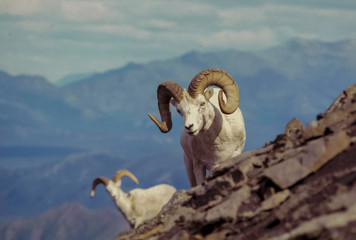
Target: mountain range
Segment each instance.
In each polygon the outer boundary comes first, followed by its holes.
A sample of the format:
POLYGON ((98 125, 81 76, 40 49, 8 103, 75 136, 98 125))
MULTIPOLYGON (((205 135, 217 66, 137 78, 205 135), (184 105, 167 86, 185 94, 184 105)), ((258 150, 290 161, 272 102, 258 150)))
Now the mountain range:
POLYGON ((128 225, 117 210, 112 209, 90 210, 83 206, 77 203, 64 203, 64 204, 49 210, 38 216, 31 218, 20 218, 13 221, 9 224, 0 227, 0 233, 1 239, 8 240, 12 239, 21 240, 50 239, 62 240, 71 239, 81 240, 94 239, 98 240, 107 239, 112 239, 120 232, 128 229, 128 225))
MULTIPOLYGON (((59 84, 52 84, 40 76, 12 76, 5 72, 0 73, 0 223, 5 223, 10 219, 40 214, 69 202, 75 202, 89 209, 95 209, 114 206, 109 197, 101 187, 93 200, 89 198, 91 180, 101 175, 110 177, 119 169, 128 169, 136 175, 140 182, 138 186, 144 188, 160 183, 173 184, 177 189, 188 188, 179 140, 181 125, 181 117, 173 112, 173 128, 170 133, 162 134, 147 116, 147 112, 158 116, 156 90, 159 83, 172 79, 186 89, 193 77, 202 70, 210 68, 219 68, 228 72, 236 81, 240 90, 240 107, 245 118, 247 137, 245 152, 262 146, 281 132, 288 121, 297 116, 304 124, 314 120, 315 115, 324 111, 340 91, 356 82, 356 45, 355 41, 323 42, 295 39, 284 44, 258 52, 246 52, 234 50, 211 52, 189 52, 179 57, 142 64, 130 63, 123 67, 100 73, 81 74, 71 77, 59 84)), ((136 186, 127 179, 123 187, 127 191, 136 186)))

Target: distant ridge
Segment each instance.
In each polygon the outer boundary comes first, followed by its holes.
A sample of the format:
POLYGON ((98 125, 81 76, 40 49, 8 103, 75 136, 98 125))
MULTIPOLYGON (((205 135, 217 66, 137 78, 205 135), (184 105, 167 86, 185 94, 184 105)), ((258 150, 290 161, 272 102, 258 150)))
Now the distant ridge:
POLYGON ((62 87, 63 86, 76 82, 80 81, 89 77, 95 73, 76 73, 78 74, 73 74, 65 76, 62 78, 54 82, 54 85, 62 87))
POLYGON ((30 239, 35 240, 48 239, 65 240, 69 239, 84 240, 91 239, 95 240, 110 239, 114 238, 118 232, 128 229, 128 225, 116 209, 106 209, 90 210, 78 203, 65 203, 55 208, 51 209, 36 217, 31 217, 14 220, 2 227, 0 227, 0 238, 3 240, 26 240, 30 239))

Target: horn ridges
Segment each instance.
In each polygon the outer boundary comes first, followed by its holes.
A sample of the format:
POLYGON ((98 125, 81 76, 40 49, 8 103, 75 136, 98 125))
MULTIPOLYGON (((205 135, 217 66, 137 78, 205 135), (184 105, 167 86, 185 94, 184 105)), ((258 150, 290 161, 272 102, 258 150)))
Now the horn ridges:
POLYGON ((219 105, 223 113, 227 114, 231 114, 238 108, 239 104, 239 91, 238 87, 236 83, 229 74, 222 70, 218 69, 207 69, 197 74, 192 80, 188 88, 188 93, 192 98, 196 98, 199 94, 203 94, 204 90, 209 86, 214 85, 223 89, 219 93, 218 97, 219 101, 219 105), (226 96, 226 104, 223 98, 223 92, 226 96))

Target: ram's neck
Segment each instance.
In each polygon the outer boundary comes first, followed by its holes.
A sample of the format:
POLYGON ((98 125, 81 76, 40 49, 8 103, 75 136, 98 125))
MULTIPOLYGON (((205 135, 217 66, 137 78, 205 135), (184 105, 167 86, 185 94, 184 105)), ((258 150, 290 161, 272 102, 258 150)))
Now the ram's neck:
POLYGON ((132 222, 131 214, 132 210, 132 204, 128 196, 128 194, 123 191, 122 190, 121 188, 117 187, 113 184, 109 184, 106 188, 115 203, 115 204, 118 209, 123 215, 129 223, 131 226, 132 222))
POLYGON ((222 115, 220 111, 212 104, 209 104, 208 107, 209 107, 206 112, 204 118, 206 122, 205 122, 203 130, 200 134, 204 135, 204 139, 208 140, 209 141, 213 141, 218 137, 221 132, 222 128, 222 115))

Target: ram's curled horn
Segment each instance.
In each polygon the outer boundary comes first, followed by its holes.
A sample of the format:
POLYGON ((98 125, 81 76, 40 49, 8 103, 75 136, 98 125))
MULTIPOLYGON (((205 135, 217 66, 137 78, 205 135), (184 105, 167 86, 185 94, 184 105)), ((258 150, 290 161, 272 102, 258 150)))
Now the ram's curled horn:
POLYGON ((192 80, 188 88, 188 93, 192 98, 196 98, 198 94, 203 94, 204 90, 209 86, 214 85, 221 88, 218 96, 219 100, 219 105, 222 112, 226 114, 230 114, 236 111, 239 106, 239 91, 238 87, 236 83, 229 74, 222 70, 216 69, 207 69, 197 74, 192 80), (223 91, 226 96, 226 103, 224 102, 223 97, 223 91))
POLYGON ((130 171, 126 170, 119 170, 119 172, 118 170, 114 176, 113 175, 112 181, 116 183, 117 182, 124 176, 128 176, 129 177, 137 184, 138 184, 138 180, 137 179, 130 171))
POLYGON ((162 133, 166 133, 170 131, 172 127, 171 113, 170 108, 170 102, 171 98, 173 98, 178 102, 182 101, 183 95, 183 88, 177 83, 173 81, 167 81, 160 84, 157 89, 157 95, 159 111, 161 116, 162 122, 159 121, 156 117, 151 114, 148 114, 149 116, 155 123, 161 131, 162 133))
POLYGON ((99 184, 104 184, 106 187, 109 183, 109 179, 108 179, 105 177, 99 177, 95 179, 92 184, 92 188, 90 196, 93 197, 95 193, 96 186, 99 184))

